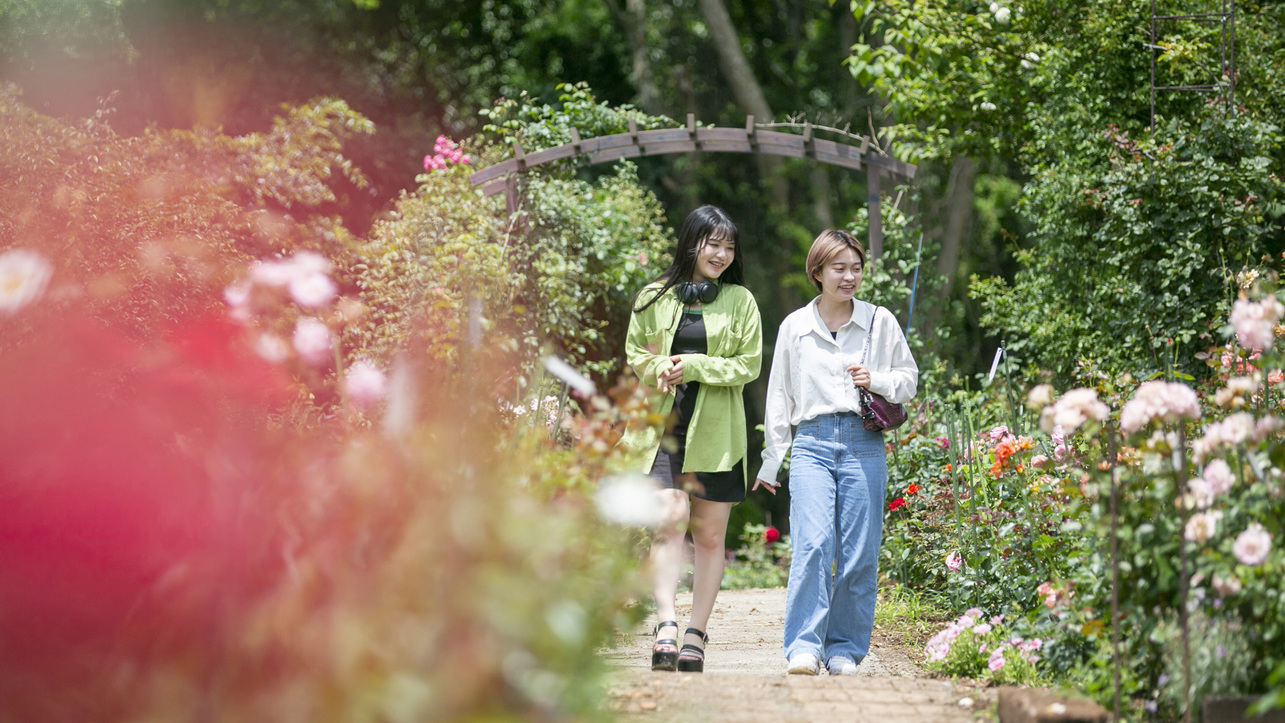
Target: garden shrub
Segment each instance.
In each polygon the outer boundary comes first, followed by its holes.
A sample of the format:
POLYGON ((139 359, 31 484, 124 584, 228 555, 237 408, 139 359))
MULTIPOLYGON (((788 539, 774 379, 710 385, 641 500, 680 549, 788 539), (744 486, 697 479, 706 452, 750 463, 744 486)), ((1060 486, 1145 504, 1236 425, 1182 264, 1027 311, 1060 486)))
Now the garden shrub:
POLYGON ((95 316, 138 338, 186 318, 203 316, 220 307, 220 291, 250 259, 311 247, 345 264, 355 242, 336 218, 324 214, 325 205, 335 198, 330 185, 333 170, 360 184, 364 179, 342 154, 341 141, 352 134, 370 132, 371 124, 340 101, 323 99, 286 110, 269 132, 230 138, 211 131, 150 131, 139 137, 118 137, 105 122, 111 111, 107 106, 94 118, 77 121, 47 118, 23 104, 15 86, 0 86, 0 175, 15 180, 0 189, 0 248, 25 248, 40 252, 58 265, 56 299, 88 298, 95 316))
MULTIPOLYGON (((591 182, 578 178, 570 166, 535 168, 520 184, 522 199, 518 213, 508 218, 500 196, 485 198, 468 181, 471 164, 427 169, 416 192, 401 197, 391 215, 373 228, 359 268, 362 297, 371 314, 349 337, 354 348, 384 360, 405 349, 458 363, 471 315, 481 324, 483 346, 517 353, 520 363, 511 378, 501 380, 505 394, 528 395, 533 361, 542 354, 556 353, 601 379, 617 369, 618 353, 634 292, 665 269, 674 241, 656 197, 639 183, 634 166, 626 162, 591 182)), ((489 112, 496 130, 545 143, 577 126, 588 136, 609 117, 623 123, 624 114, 593 102, 587 91, 579 90, 564 98, 564 109, 509 103, 489 112)), ((500 161, 505 150, 478 138, 474 156, 479 167, 500 161)))
POLYGON ((721 589, 739 589, 784 587, 787 583, 792 554, 789 537, 781 535, 775 527, 752 523, 745 525, 739 537, 741 545, 734 551, 735 558, 726 566, 721 589))
MULTIPOLYGON (((1078 374, 1095 383, 1055 398, 1047 384, 1032 389, 1027 402, 1040 413, 1040 430, 1026 437, 997 426, 977 436, 966 433, 982 418, 1030 424, 1025 414, 1013 414, 1003 396, 991 394, 980 408, 964 403, 962 415, 943 415, 945 437, 930 444, 909 439, 902 450, 916 494, 892 497, 886 523, 884 569, 903 583, 938 593, 958 609, 969 603, 1000 612, 1015 634, 1045 642, 1036 669, 1038 678, 1077 686, 1110 706, 1116 674, 1112 635, 1120 635, 1120 687, 1129 717, 1168 720, 1212 693, 1260 695, 1262 706, 1280 705, 1285 664, 1282 598, 1278 589, 1283 489, 1285 375, 1275 337, 1285 308, 1275 296, 1276 271, 1268 267, 1237 274, 1241 288, 1226 328, 1236 337, 1199 355, 1208 368, 1208 381, 1195 389, 1172 376, 1143 382, 1085 365, 1078 374), (1111 580, 1112 476, 1115 484, 1119 582, 1111 580), (1184 665, 1179 610, 1187 610, 1191 681, 1177 673, 1184 665), (1112 588, 1120 606, 1116 632, 1112 628, 1112 588)), ((978 674, 979 661, 952 648, 953 658, 939 658, 935 666, 950 674, 978 674)))

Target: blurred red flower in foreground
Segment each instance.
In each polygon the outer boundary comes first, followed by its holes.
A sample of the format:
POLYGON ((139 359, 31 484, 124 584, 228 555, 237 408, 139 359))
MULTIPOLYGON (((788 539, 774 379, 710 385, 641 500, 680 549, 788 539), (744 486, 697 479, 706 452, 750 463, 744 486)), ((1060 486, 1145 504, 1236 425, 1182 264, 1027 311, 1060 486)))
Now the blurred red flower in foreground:
POLYGON ((781 537, 779 530, 773 526, 769 526, 764 533, 764 537, 767 544, 772 544, 777 542, 781 537))
POLYGON ((0 538, 0 719, 36 720, 41 686, 68 691, 67 682, 84 678, 84 699, 93 701, 92 681, 105 686, 111 671, 90 671, 84 663, 109 650, 125 659, 179 648, 216 654, 218 619, 270 582, 280 563, 279 548, 268 543, 275 507, 267 497, 274 487, 260 476, 280 452, 262 426, 269 405, 284 398, 285 382, 275 370, 239 349, 240 331, 220 320, 198 321, 146 347, 129 342, 95 322, 77 317, 46 320, 33 340, 0 355, 0 538))

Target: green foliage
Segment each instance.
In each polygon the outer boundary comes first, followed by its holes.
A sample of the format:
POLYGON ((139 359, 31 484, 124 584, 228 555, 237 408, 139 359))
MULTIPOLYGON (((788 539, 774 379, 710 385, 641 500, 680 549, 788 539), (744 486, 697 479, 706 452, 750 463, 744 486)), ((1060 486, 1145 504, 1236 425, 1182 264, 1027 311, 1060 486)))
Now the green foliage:
POLYGON ((629 106, 613 107, 607 103, 597 101, 586 82, 573 84, 558 84, 559 95, 556 104, 545 104, 525 93, 514 99, 504 99, 493 107, 481 109, 480 114, 490 121, 483 130, 497 135, 503 144, 520 141, 527 153, 571 143, 571 128, 577 129, 582 139, 627 132, 629 120, 633 120, 640 131, 678 126, 671 118, 650 115, 629 106))
MULTIPOLYGON (((1275 231, 1272 218, 1285 208, 1285 181, 1271 171, 1282 140, 1277 126, 1213 113, 1197 127, 1170 121, 1152 140, 1131 141, 1126 132, 1113 129, 1091 144, 1108 163, 1070 162, 1046 169, 1027 185, 1023 209, 1043 223, 1031 234, 1036 246, 1017 254, 1023 267, 1011 285, 1000 279, 974 279, 973 292, 983 299, 983 323, 1023 340, 1012 347, 1067 380, 1077 359, 1090 359, 1108 369, 1146 376, 1166 368, 1165 351, 1171 342, 1188 353, 1200 347, 1210 331, 1209 320, 1226 314, 1234 291, 1234 276, 1269 251, 1275 231)), ((1198 374, 1199 366, 1190 354, 1178 354, 1181 371, 1198 374)))
POLYGON ((336 167, 355 181, 361 177, 341 153, 341 142, 353 132, 368 132, 368 122, 339 101, 323 100, 288 110, 272 133, 230 137, 208 131, 155 131, 133 138, 117 136, 104 122, 110 110, 84 121, 54 120, 22 104, 18 89, 5 85, 0 91, 0 175, 13 181, 0 187, 0 235, 4 246, 23 246, 57 259, 69 299, 85 294, 97 315, 138 336, 193 315, 221 311, 220 290, 248 259, 312 247, 342 261, 354 241, 337 219, 319 213, 325 202, 332 200, 331 169, 336 167))

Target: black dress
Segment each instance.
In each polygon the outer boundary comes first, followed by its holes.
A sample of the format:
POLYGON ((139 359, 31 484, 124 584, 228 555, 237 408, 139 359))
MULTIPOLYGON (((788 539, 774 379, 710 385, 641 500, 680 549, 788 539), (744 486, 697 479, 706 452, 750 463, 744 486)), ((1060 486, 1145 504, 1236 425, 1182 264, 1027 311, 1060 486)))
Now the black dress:
MULTIPOLYGON (((716 472, 696 472, 696 484, 684 484, 682 471, 685 454, 687 429, 694 414, 700 386, 699 382, 685 382, 675 387, 675 399, 672 413, 678 416, 671 433, 676 446, 673 452, 667 451, 668 441, 662 443, 650 473, 664 488, 681 489, 696 497, 710 501, 736 503, 745 500, 745 481, 742 461, 738 461, 731 470, 716 472)), ((684 309, 670 349, 671 355, 682 354, 707 353, 708 346, 703 317, 700 311, 684 309)))

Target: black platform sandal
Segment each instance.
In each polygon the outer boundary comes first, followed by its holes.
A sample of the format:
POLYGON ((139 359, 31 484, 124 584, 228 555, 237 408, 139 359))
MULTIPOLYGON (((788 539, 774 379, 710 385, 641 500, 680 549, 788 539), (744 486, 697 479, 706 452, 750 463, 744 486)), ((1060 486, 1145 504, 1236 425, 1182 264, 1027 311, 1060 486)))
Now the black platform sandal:
MULTIPOLYGON (((674 672, 678 666, 678 643, 676 639, 669 638, 667 639, 657 639, 654 644, 652 656, 652 670, 674 672)), ((666 621, 656 624, 654 631, 654 635, 658 636, 660 630, 664 627, 673 627, 677 630, 678 626, 677 621, 666 621)))
MULTIPOLYGON (((677 669, 681 672, 703 672, 704 654, 704 648, 689 644, 683 644, 677 660, 677 669)), ((683 635, 694 634, 700 637, 704 646, 708 643, 708 636, 702 631, 689 627, 683 635)))

